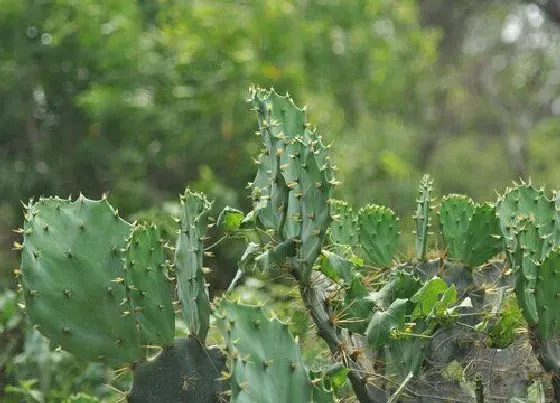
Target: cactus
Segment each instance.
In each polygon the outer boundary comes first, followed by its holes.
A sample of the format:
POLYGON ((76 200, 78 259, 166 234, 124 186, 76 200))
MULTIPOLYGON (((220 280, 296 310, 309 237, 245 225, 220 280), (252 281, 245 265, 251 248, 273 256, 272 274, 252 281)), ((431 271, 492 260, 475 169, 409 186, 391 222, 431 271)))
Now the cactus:
POLYGON ((332 393, 312 384, 308 371, 303 364, 299 350, 288 330, 287 326, 276 319, 268 319, 262 308, 235 303, 224 300, 219 305, 217 309, 218 326, 225 339, 229 356, 231 393, 231 402, 303 402, 333 402, 332 393))
POLYGON ((427 244, 428 230, 431 225, 429 214, 433 208, 431 205, 431 196, 433 189, 433 179, 428 175, 424 175, 420 183, 418 193, 416 214, 414 216, 416 231, 415 229, 416 237, 416 243, 415 247, 416 255, 416 259, 422 261, 426 259, 427 244))
MULTIPOLYGON (((448 255, 432 261, 426 258, 433 181, 425 175, 420 184, 416 213, 415 259, 395 266, 400 224, 396 214, 386 207, 368 204, 355 215, 348 203, 330 200, 335 184, 328 148, 306 121, 305 111, 275 92, 253 89, 249 101, 256 112, 264 149, 257 159, 257 175, 249 186, 254 209, 246 214, 228 206, 219 215, 216 228, 225 233, 222 239, 244 237, 248 243, 228 292, 236 287, 244 275, 259 271, 267 275, 289 274, 298 287, 303 304, 313 320, 318 335, 326 342, 334 363, 311 372, 304 365, 298 345, 289 332, 288 326, 258 307, 231 302, 226 297, 211 305, 204 280, 204 241, 212 205, 205 196, 188 190, 181 196, 180 225, 172 267, 168 262, 166 245, 153 225, 124 222, 106 200, 93 201, 81 196, 75 201, 52 198, 26 204, 22 249, 21 283, 29 319, 55 344, 86 359, 132 364, 134 375, 128 398, 131 402, 229 400, 233 402, 333 402, 335 394, 323 385, 333 386, 341 399, 349 398, 346 378, 360 402, 375 403, 410 398, 417 387, 438 398, 450 396, 452 381, 434 377, 436 365, 451 366, 450 361, 480 354, 505 359, 521 355, 509 344, 515 333, 502 338, 504 351, 492 350, 478 331, 506 312, 497 312, 502 300, 511 301, 511 280, 504 262, 488 261, 505 246, 515 278, 515 295, 527 322, 532 348, 545 370, 553 374, 556 401, 560 399, 560 333, 556 299, 560 293, 558 278, 560 226, 560 195, 553 200, 529 184, 514 185, 496 203, 475 203, 466 196, 444 196, 439 215, 448 255), (189 337, 174 339, 173 291, 175 285, 189 337), (223 336, 230 374, 224 371, 225 357, 216 349, 204 345, 214 322, 223 336), (147 350, 159 345, 163 349, 154 359, 147 359, 147 350), (492 306, 493 295, 499 288, 498 302, 492 306), (460 317, 462 326, 453 326, 460 317)), ((491 329, 499 335, 512 327, 505 323, 491 329)), ((470 398, 461 390, 457 400, 470 398)))
POLYGON ((503 235, 507 250, 511 251, 515 249, 515 238, 514 234, 515 222, 518 216, 530 216, 534 219, 540 235, 548 238, 547 241, 542 245, 541 249, 537 251, 539 259, 544 258, 548 252, 560 239, 560 226, 559 219, 560 217, 555 205, 555 201, 547 198, 544 189, 537 189, 530 184, 522 182, 521 184, 516 184, 499 197, 497 204, 497 215, 499 219, 501 231, 503 235))
POLYGON ((335 200, 331 201, 331 213, 332 221, 330 225, 330 241, 334 246, 336 253, 343 254, 356 246, 358 240, 357 229, 357 222, 352 211, 352 208, 346 202, 335 200))
POLYGON ((330 209, 329 202, 334 184, 333 169, 330 162, 328 147, 324 146, 319 135, 307 125, 304 110, 297 108, 289 96, 281 97, 273 91, 252 89, 250 101, 257 112, 261 137, 265 146, 265 152, 258 157, 258 170, 255 180, 250 186, 255 203, 254 212, 257 224, 269 231, 278 243, 292 239, 296 242, 297 252, 294 268, 303 282, 309 282, 312 268, 320 252, 322 243, 330 221, 330 209))
POLYGON ((393 260, 397 248, 400 231, 399 219, 393 211, 383 206, 371 204, 362 208, 358 213, 359 242, 367 258, 374 264, 380 267, 389 267, 393 260))
POLYGON ((22 263, 22 283, 28 316, 32 323, 55 344, 70 352, 92 361, 104 360, 120 362, 135 362, 143 358, 141 329, 137 328, 132 305, 127 295, 123 257, 132 228, 130 224, 122 220, 106 200, 93 201, 81 196, 75 201, 56 198, 42 199, 26 206, 22 263))
POLYGON ((195 335, 199 341, 204 342, 209 328, 210 305, 203 276, 203 257, 204 253, 203 238, 206 232, 208 217, 212 204, 208 202, 205 196, 197 193, 193 193, 187 189, 181 199, 181 205, 180 230, 175 251, 175 271, 177 278, 178 295, 182 305, 183 317, 191 334, 195 335))
POLYGON ((215 347, 206 350, 195 337, 190 337, 178 339, 173 346, 167 347, 151 360, 137 366, 134 371, 133 383, 127 396, 127 401, 133 403, 186 402, 214 403, 219 401, 220 396, 227 390, 227 385, 222 379, 222 373, 225 369, 225 357, 219 348, 215 347))
POLYGON ((175 328, 174 312, 172 304, 172 282, 167 276, 167 266, 165 253, 155 225, 147 226, 136 225, 129 239, 125 255, 124 269, 127 295, 130 300, 137 325, 141 327, 140 331, 143 336, 141 344, 169 345, 173 343, 175 328))
POLYGON ((470 267, 476 267, 496 255, 501 248, 499 223, 496 217, 495 208, 492 204, 488 203, 479 204, 474 202, 466 196, 453 194, 444 197, 441 204, 439 215, 443 237, 447 247, 447 253, 450 258, 462 261, 470 267))

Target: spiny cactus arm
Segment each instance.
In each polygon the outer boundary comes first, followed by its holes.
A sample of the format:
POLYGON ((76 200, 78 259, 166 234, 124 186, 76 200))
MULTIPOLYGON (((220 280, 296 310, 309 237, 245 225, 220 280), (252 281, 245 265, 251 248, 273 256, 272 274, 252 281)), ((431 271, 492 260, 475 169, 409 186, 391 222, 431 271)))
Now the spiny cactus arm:
MULTIPOLYGON (((359 401, 363 403, 385 403, 387 400, 387 393, 376 386, 368 383, 365 375, 366 371, 360 366, 358 362, 352 359, 353 353, 350 346, 346 346, 330 319, 329 315, 328 308, 325 304, 326 299, 324 291, 312 284, 309 285, 299 282, 300 288, 300 293, 305 306, 309 311, 314 322, 317 327, 318 334, 327 344, 331 353, 335 359, 340 359, 345 367, 349 369, 348 376, 355 394, 359 401)), ((299 272, 294 271, 293 275, 298 280, 299 272)))
POLYGON ((419 186, 417 202, 417 208, 416 213, 413 218, 414 218, 416 226, 416 259, 422 261, 426 259, 427 243, 428 231, 431 226, 430 222, 431 218, 429 216, 430 212, 433 208, 431 205, 431 197, 433 189, 433 180, 427 173, 422 179, 419 186))
POLYGON ((178 295, 182 305, 183 316, 190 333, 198 338, 203 344, 209 329, 210 305, 209 298, 206 292, 206 287, 203 274, 203 259, 204 251, 203 238, 206 232, 209 213, 212 205, 203 194, 193 193, 188 188, 181 197, 181 205, 180 230, 175 249, 175 272, 177 279, 178 295))

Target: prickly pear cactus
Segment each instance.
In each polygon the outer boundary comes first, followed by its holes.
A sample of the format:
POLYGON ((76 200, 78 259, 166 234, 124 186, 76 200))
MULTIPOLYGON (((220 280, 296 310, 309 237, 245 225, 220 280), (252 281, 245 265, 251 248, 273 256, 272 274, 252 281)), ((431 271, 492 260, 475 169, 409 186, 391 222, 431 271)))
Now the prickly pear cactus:
POLYGON ((499 219, 501 231, 508 251, 515 249, 515 238, 514 233, 516 221, 518 216, 532 216, 538 228, 539 234, 547 238, 547 240, 537 252, 540 259, 544 258, 550 249, 560 241, 560 217, 556 207, 555 201, 548 199, 545 193, 544 188, 538 189, 530 184, 522 182, 510 188, 502 195, 498 198, 497 207, 497 215, 499 219))
POLYGON ((448 257, 459 260, 471 267, 480 265, 497 254, 502 247, 499 224, 494 205, 487 203, 479 204, 473 202, 468 196, 451 194, 444 197, 441 204, 439 215, 443 237, 447 248, 448 257))
MULTIPOLYGON (((330 220, 330 209, 329 202, 334 184, 333 170, 331 165, 328 147, 323 144, 319 135, 307 124, 304 110, 297 108, 291 98, 279 96, 273 90, 267 91, 253 88, 250 101, 257 112, 260 134, 266 150, 258 158, 258 172, 254 182, 250 185, 254 202, 254 213, 258 225, 268 231, 277 242, 292 240, 296 243, 297 251, 293 267, 299 273, 298 277, 304 282, 309 282, 312 268, 319 254, 330 220)), ((274 242, 269 247, 275 247, 274 242)))
POLYGON ((430 212, 433 208, 431 205, 431 196, 433 189, 433 179, 428 175, 424 175, 420 183, 418 191, 417 206, 416 212, 414 216, 415 224, 416 242, 415 247, 416 255, 416 259, 422 261, 426 259, 427 243, 428 231, 431 226, 430 221, 430 212))
POLYGON ((127 291, 123 261, 123 253, 132 230, 131 225, 121 219, 106 200, 94 201, 81 196, 75 201, 56 198, 42 199, 26 206, 25 215, 21 284, 24 290, 27 314, 32 323, 55 344, 68 351, 91 361, 106 360, 120 362, 134 362, 143 359, 142 343, 144 326, 151 327, 150 323, 139 327, 127 291))
POLYGON ((183 316, 190 333, 203 343, 208 332, 210 312, 210 304, 206 289, 203 273, 203 260, 204 250, 203 239, 207 229, 209 213, 212 205, 203 194, 194 193, 187 189, 181 199, 180 233, 177 239, 175 253, 175 271, 177 278, 177 285, 178 295, 182 305, 183 316))
POLYGON ((330 239, 333 244, 339 247, 344 246, 354 247, 358 240, 356 219, 353 214, 352 209, 346 202, 335 200, 331 201, 331 211, 332 221, 330 225, 330 239))
POLYGON ((398 247, 400 231, 399 219, 393 211, 384 206, 371 204, 362 208, 358 213, 358 218, 359 242, 367 258, 374 264, 380 267, 388 267, 392 264, 395 253, 398 247))
POLYGON ((132 312, 143 336, 142 344, 169 345, 173 343, 175 328, 174 310, 172 303, 172 295, 173 285, 167 274, 168 267, 165 252, 157 228, 153 225, 148 226, 136 225, 129 239, 125 255, 124 269, 127 293, 132 306, 132 312))
POLYGON ((287 402, 300 403, 317 402, 333 402, 332 393, 314 385, 302 361, 299 349, 289 332, 287 326, 276 319, 269 319, 260 307, 244 305, 223 300, 217 308, 218 327, 225 339, 229 357, 231 396, 231 402, 268 402, 272 403, 287 402))

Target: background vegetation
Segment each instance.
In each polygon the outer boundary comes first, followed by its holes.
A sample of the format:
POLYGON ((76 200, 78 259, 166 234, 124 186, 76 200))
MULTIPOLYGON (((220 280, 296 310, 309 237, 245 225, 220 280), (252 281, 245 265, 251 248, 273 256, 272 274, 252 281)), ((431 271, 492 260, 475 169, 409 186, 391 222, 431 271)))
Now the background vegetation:
MULTIPOLYGON (((105 369, 80 363, 68 355, 51 353, 36 333, 25 327, 16 307, 12 271, 18 264, 17 255, 9 249, 19 236, 11 231, 21 223, 21 203, 33 195, 76 195, 80 191, 93 199, 108 191, 110 200, 126 217, 156 217, 166 223, 176 207, 170 202, 187 184, 217 200, 216 211, 227 204, 241 209, 249 205, 243 187, 253 176, 252 158, 259 150, 255 121, 244 100, 250 83, 290 92, 298 103, 307 103, 309 116, 329 143, 335 142, 335 161, 344 198, 359 206, 370 201, 391 206, 403 217, 411 217, 417 181, 426 171, 434 177, 440 193, 465 192, 477 200, 494 199, 494 192, 513 179, 533 177, 536 183, 557 187, 560 179, 560 9, 556 1, 442 0, 261 0, 257 1, 203 0, 1 0, 0 5, 0 245, 0 297, 0 398, 60 399, 80 390, 107 397, 105 369)), ((231 275, 232 245, 217 252, 215 276, 225 285, 231 275)))

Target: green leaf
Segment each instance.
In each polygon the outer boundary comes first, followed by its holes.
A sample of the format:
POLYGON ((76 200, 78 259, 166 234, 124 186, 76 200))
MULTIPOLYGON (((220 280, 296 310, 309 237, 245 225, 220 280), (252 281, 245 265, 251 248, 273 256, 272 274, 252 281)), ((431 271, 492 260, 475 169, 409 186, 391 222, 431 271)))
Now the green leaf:
POLYGON ((435 276, 423 285, 410 300, 417 304, 413 314, 413 318, 421 316, 437 316, 437 313, 446 308, 456 301, 456 293, 454 285, 451 287, 454 291, 448 291, 448 287, 443 279, 435 276))
POLYGON ((320 271, 328 277, 335 281, 338 281, 342 279, 345 284, 350 284, 352 280, 352 272, 355 264, 350 260, 328 251, 324 250, 323 249, 320 261, 320 271))
POLYGON ((408 302, 410 302, 406 299, 396 299, 389 307, 387 311, 383 312, 378 312, 374 314, 367 328, 366 333, 368 339, 368 343, 371 348, 376 349, 383 346, 387 340, 391 332, 391 331, 404 325, 408 302))
POLYGON ((217 224, 218 228, 222 229, 227 232, 231 232, 235 231, 239 229, 244 219, 244 214, 239 210, 226 206, 220 213, 218 217, 217 224))

